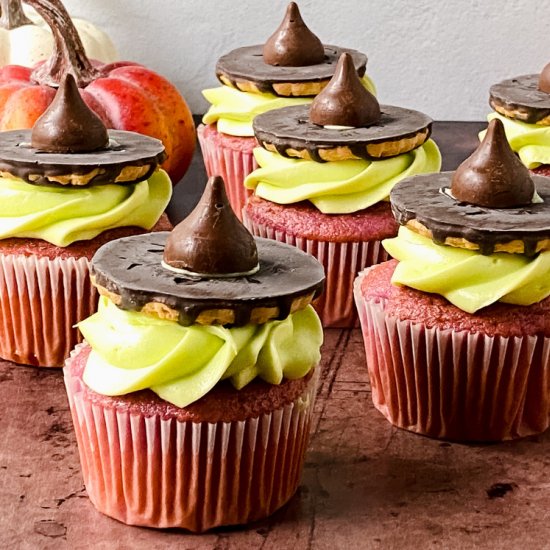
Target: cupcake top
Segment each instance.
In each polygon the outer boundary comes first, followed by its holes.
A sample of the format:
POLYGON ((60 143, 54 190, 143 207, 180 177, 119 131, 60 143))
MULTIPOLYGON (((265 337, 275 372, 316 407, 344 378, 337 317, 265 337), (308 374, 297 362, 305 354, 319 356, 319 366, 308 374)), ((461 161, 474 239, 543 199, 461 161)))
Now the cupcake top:
POLYGON ((399 179, 419 173, 439 171, 441 159, 437 147, 430 139, 432 119, 417 111, 379 104, 376 98, 360 83, 349 54, 345 53, 340 56, 333 78, 309 106, 291 106, 258 115, 253 122, 255 135, 261 147, 254 150, 254 156, 260 168, 245 178, 245 186, 254 190, 256 195, 275 203, 288 204, 308 200, 324 214, 341 214, 359 211, 387 198, 392 187, 399 179))
POLYGON ((273 319, 283 319, 291 313, 304 308, 321 292, 324 279, 323 267, 312 257, 291 246, 267 239, 253 238, 240 222, 229 205, 222 178, 213 177, 208 180, 203 196, 193 212, 169 233, 158 233, 125 238, 107 244, 98 251, 91 264, 92 278, 100 293, 108 297, 121 308, 158 314, 184 325, 194 324, 240 326, 249 323, 263 323, 273 319))
POLYGON ((171 194, 169 177, 159 166, 166 156, 161 141, 137 133, 107 130, 100 119, 89 108, 82 99, 73 76, 68 74, 64 79, 49 107, 37 121, 32 130, 18 130, 0 133, 0 238, 17 237, 42 239, 62 248, 78 240, 89 240, 110 229, 133 226, 149 229, 153 227, 168 204, 171 194))
POLYGON ((285 379, 298 379, 306 376, 319 360, 323 334, 320 322, 309 302, 322 290, 324 278, 323 268, 314 258, 291 246, 265 239, 254 239, 239 222, 229 205, 221 177, 212 177, 207 183, 203 197, 191 215, 170 233, 158 233, 125 238, 108 243, 98 250, 91 263, 92 280, 101 295, 98 312, 78 325, 92 349, 86 364, 83 379, 92 390, 104 395, 121 395, 149 388, 163 399, 179 407, 185 407, 208 393, 220 380, 228 379, 236 389, 241 389, 257 377, 271 384, 279 384, 285 379))
POLYGON ((473 312, 498 300, 523 305, 540 301, 550 294, 548 278, 550 265, 550 179, 539 176, 531 176, 507 144, 502 122, 493 119, 480 146, 455 172, 422 175, 397 184, 390 195, 393 213, 401 227, 398 237, 384 241, 385 249, 400 262, 394 274, 393 282, 440 294, 465 311, 473 312))

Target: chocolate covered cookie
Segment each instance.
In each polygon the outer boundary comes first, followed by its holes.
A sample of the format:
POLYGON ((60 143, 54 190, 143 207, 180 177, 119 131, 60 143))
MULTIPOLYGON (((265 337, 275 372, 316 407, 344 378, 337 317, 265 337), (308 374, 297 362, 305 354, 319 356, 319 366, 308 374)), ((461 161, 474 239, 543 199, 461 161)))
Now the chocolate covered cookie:
POLYGON ((428 140, 431 133, 432 119, 421 112, 390 105, 379 105, 375 97, 360 84, 355 74, 352 55, 345 53, 339 59, 333 79, 310 105, 291 106, 258 115, 254 120, 253 126, 256 138, 264 148, 286 157, 301 158, 321 162, 363 158, 369 160, 393 157, 410 151, 420 146, 428 140))
POLYGON ((335 66, 342 53, 346 52, 351 55, 357 73, 361 78, 365 73, 367 60, 367 56, 355 50, 329 45, 323 45, 317 36, 313 34, 305 24, 295 3, 291 2, 288 6, 283 22, 265 44, 238 48, 221 57, 216 66, 216 75, 222 83, 246 92, 266 92, 285 97, 305 97, 318 95, 333 75, 335 66))
POLYGON ((82 99, 73 76, 68 74, 59 89, 53 101, 36 123, 32 130, 17 130, 0 133, 0 175, 7 177, 12 176, 33 184, 42 185, 82 186, 96 184, 119 183, 134 183, 148 179, 166 157, 162 141, 132 132, 107 130, 100 119, 89 109, 82 99))
POLYGON ((109 243, 100 249, 92 260, 92 278, 100 293, 107 296, 120 308, 141 311, 163 318, 178 321, 181 325, 202 324, 216 324, 239 326, 249 323, 263 323, 273 319, 284 319, 290 314, 307 306, 322 290, 324 278, 323 268, 315 259, 291 246, 260 238, 254 239, 239 222, 228 203, 222 179, 214 176, 207 183, 204 195, 194 211, 170 233, 159 233, 126 238, 109 243), (203 220, 203 224, 191 223, 187 220, 203 220))
POLYGON ((490 124, 486 136, 474 154, 470 157, 454 172, 420 175, 402 184, 397 184, 390 194, 392 209, 398 223, 441 244, 480 251, 483 255, 504 252, 533 255, 541 251, 550 249, 550 179, 540 176, 531 176, 508 146, 501 121, 494 119, 490 124))

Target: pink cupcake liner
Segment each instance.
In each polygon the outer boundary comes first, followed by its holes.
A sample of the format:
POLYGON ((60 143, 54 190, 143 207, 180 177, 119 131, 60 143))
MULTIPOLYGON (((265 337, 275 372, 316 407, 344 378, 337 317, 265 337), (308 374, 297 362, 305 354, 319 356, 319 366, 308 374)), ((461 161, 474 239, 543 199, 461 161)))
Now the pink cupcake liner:
POLYGON ((228 144, 222 145, 219 140, 212 139, 205 135, 205 125, 200 125, 197 130, 198 138, 202 152, 207 175, 212 176, 219 175, 223 177, 229 201, 234 211, 240 220, 242 219, 242 210, 251 191, 244 187, 244 179, 258 166, 251 151, 244 151, 237 148, 233 149, 228 144))
POLYGON ((60 367, 69 355, 71 350, 81 339, 74 325, 94 312, 97 306, 97 292, 90 282, 88 262, 86 258, 52 258, 17 255, 0 255, 0 357, 18 363, 37 366, 60 367))
POLYGON ((253 221, 243 210, 243 223, 253 235, 274 240, 292 245, 313 256, 323 265, 326 276, 324 292, 313 304, 325 328, 348 328, 358 326, 358 318, 353 298, 353 284, 358 272, 367 267, 387 260, 389 256, 383 248, 380 241, 342 242, 321 241, 295 236, 284 231, 253 221))
POLYGON ((430 328, 386 315, 384 308, 385 299, 365 300, 361 294, 359 277, 355 284, 355 295, 365 343, 366 359, 372 390, 372 398, 375 406, 393 425, 431 437, 461 441, 499 441, 513 439, 543 432, 550 424, 550 338, 542 336, 504 337, 446 329, 430 328))
POLYGON ((183 528, 198 533, 217 526, 247 523, 268 516, 286 503, 297 491, 307 445, 315 395, 317 374, 311 377, 305 392, 293 402, 268 414, 242 421, 202 423, 166 418, 160 413, 149 416, 129 413, 122 405, 107 406, 91 402, 80 378, 71 375, 68 364, 85 344, 79 344, 67 361, 64 372, 70 407, 77 438, 84 481, 90 500, 99 511, 127 524, 164 528, 183 528))

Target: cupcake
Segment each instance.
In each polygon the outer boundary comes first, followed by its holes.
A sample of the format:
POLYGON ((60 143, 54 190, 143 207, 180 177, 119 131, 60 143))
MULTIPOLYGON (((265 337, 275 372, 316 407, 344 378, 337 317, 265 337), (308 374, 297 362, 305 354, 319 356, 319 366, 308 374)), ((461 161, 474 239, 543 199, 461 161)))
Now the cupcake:
POLYGON ((253 152, 260 167, 246 178, 245 187, 254 190, 243 211, 244 222, 254 235, 270 238, 291 244, 315 256, 324 266, 327 278, 325 292, 315 306, 325 327, 350 327, 356 325, 357 317, 353 302, 353 282, 358 272, 365 267, 387 259, 380 240, 396 235, 397 229, 387 197, 397 181, 411 175, 440 170, 441 158, 437 146, 430 139, 432 120, 421 112, 382 104, 360 84, 350 55, 346 53, 339 59, 333 79, 309 106, 293 106, 259 115, 254 121, 255 134, 260 146, 253 152))
POLYGON ((241 524, 268 516, 290 499, 298 487, 312 414, 322 334, 320 322, 309 302, 321 289, 324 278, 323 269, 313 258, 290 246, 263 239, 254 239, 236 218, 229 205, 221 177, 209 179, 203 197, 193 212, 172 231, 124 238, 104 245, 92 259, 92 280, 101 295, 98 312, 78 325, 85 338, 66 362, 64 374, 87 493, 98 511, 128 524, 160 528, 175 527, 200 532, 220 525, 241 524))
POLYGON ((355 282, 355 297, 361 320, 374 405, 394 425, 431 437, 461 441, 502 441, 540 433, 549 427, 550 417, 550 179, 540 176, 531 176, 507 144, 502 123, 493 119, 481 146, 454 172, 419 176, 399 183, 391 193, 392 207, 400 226, 398 237, 384 241, 384 247, 396 259, 364 270, 355 282))
POLYGON ((49 108, 31 130, 20 130, 0 133, 0 304, 0 357, 17 363, 38 366, 61 366, 79 339, 75 324, 95 311, 98 295, 89 282, 88 264, 95 250, 109 240, 146 231, 167 229, 171 227, 163 212, 171 196, 170 179, 158 166, 164 157, 164 148, 159 140, 129 132, 107 131, 101 121, 83 102, 72 76, 68 75, 49 108))
POLYGON ((499 119, 504 126, 508 141, 513 151, 517 153, 524 165, 536 174, 550 176, 550 62, 544 68, 540 74, 531 74, 514 77, 493 85, 490 89, 490 105, 495 111, 488 116, 489 121, 499 119))
POLYGON ((253 155, 253 149, 257 146, 252 126, 252 119, 258 114, 282 107, 310 103, 329 81, 334 71, 334 66, 342 52, 349 52, 364 86, 374 93, 374 85, 365 73, 367 60, 365 55, 357 51, 330 45, 323 45, 317 36, 303 22, 297 5, 292 1, 288 6, 282 23, 265 44, 238 48, 221 57, 217 62, 216 75, 222 84, 221 87, 204 90, 203 95, 212 105, 203 118, 203 124, 198 129, 198 135, 208 176, 221 174, 224 178, 231 205, 239 218, 248 193, 243 186, 244 177, 257 167, 253 155))

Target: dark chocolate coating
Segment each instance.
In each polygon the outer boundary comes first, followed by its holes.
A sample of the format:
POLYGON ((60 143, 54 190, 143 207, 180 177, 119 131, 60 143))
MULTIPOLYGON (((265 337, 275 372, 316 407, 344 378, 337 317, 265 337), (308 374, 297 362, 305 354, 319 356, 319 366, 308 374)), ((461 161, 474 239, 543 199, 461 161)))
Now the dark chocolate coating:
POLYGON ((86 104, 82 98, 72 74, 68 73, 64 78, 52 102, 34 124, 31 135, 31 146, 42 152, 59 153, 83 153, 95 151, 107 147, 109 143, 109 139, 107 129, 101 120, 86 104))
POLYGON ((345 52, 339 59, 334 75, 327 85, 315 98, 310 107, 310 122, 321 126, 332 125, 362 127, 369 126, 379 121, 381 116, 380 106, 376 97, 363 86, 355 70, 351 56, 345 52))
POLYGON ((223 276, 227 274, 246 274, 258 266, 258 255, 254 238, 236 216, 228 200, 223 179, 219 176, 214 176, 208 179, 203 195, 194 210, 173 229, 166 243, 164 254, 165 263, 177 269, 183 269, 200 275, 207 274, 223 276))
POLYGON ((535 124, 539 121, 550 115, 550 94, 539 89, 539 74, 529 74, 520 76, 500 82, 491 86, 489 103, 497 112, 499 107, 508 111, 516 111, 514 118, 528 123, 535 124))
POLYGON ((62 154, 41 152, 31 146, 31 130, 17 130, 13 131, 0 132, 0 171, 7 172, 29 183, 40 185, 56 185, 46 176, 60 176, 72 174, 86 174, 99 167, 99 172, 87 185, 113 183, 115 178, 125 166, 140 166, 150 164, 150 169, 146 174, 134 180, 120 183, 132 183, 149 178, 165 157, 164 146, 160 140, 132 132, 113 130, 108 131, 111 142, 108 148, 89 153, 62 154))
POLYGON ((331 79, 337 62, 342 53, 347 52, 351 54, 358 74, 361 78, 365 74, 367 59, 366 55, 355 50, 329 45, 324 45, 325 57, 323 62, 318 64, 298 67, 287 67, 270 65, 264 62, 262 54, 263 45, 254 45, 233 50, 219 59, 216 66, 216 76, 223 75, 235 84, 238 81, 249 81, 254 83, 258 88, 260 92, 272 93, 276 94, 272 84, 280 83, 315 82, 331 79))
POLYGON ((290 2, 285 13, 284 19, 276 30, 267 40, 263 49, 263 60, 270 65, 300 67, 322 63, 324 59, 324 48, 319 38, 307 27, 302 18, 296 2, 290 2))
POLYGON ((534 192, 534 184, 529 172, 512 150, 506 138, 504 127, 501 121, 497 118, 490 121, 486 134, 472 155, 465 160, 457 169, 452 179, 451 190, 454 197, 459 201, 491 208, 509 208, 531 204, 534 192))
POLYGON ((537 192, 544 202, 516 208, 497 209, 476 206, 459 202, 441 191, 450 188, 453 172, 443 172, 415 176, 398 182, 391 192, 390 197, 393 213, 398 223, 405 226, 408 221, 415 219, 431 231, 434 242, 442 245, 447 237, 463 238, 478 245, 481 253, 486 255, 494 252, 495 245, 517 240, 523 241, 525 255, 535 254, 537 244, 541 239, 550 238, 550 179, 543 176, 533 176, 537 192))
POLYGON ((266 112, 255 117, 253 123, 254 133, 259 142, 272 144, 281 156, 289 156, 285 153, 288 148, 299 149, 306 149, 314 160, 323 162, 318 153, 318 149, 330 149, 341 146, 348 146, 355 156, 362 158, 371 159, 366 150, 366 145, 383 142, 398 141, 415 135, 424 130, 428 129, 427 140, 431 132, 432 119, 421 112, 389 105, 380 105, 381 117, 379 122, 365 128, 355 128, 339 130, 323 128, 309 121, 309 105, 301 105, 287 107, 266 112))
POLYGON ((120 308, 131 310, 141 310, 148 302, 160 302, 179 312, 179 323, 186 326, 192 324, 202 311, 214 309, 231 309, 235 311, 235 327, 249 323, 251 311, 258 307, 279 307, 279 320, 287 317, 294 299, 311 293, 320 294, 324 280, 324 269, 313 257, 292 246, 268 239, 256 238, 260 267, 259 271, 253 275, 244 277, 205 279, 182 276, 163 267, 161 263, 168 232, 159 232, 128 237, 109 242, 100 248, 92 259, 91 268, 96 283, 121 297, 120 308))

